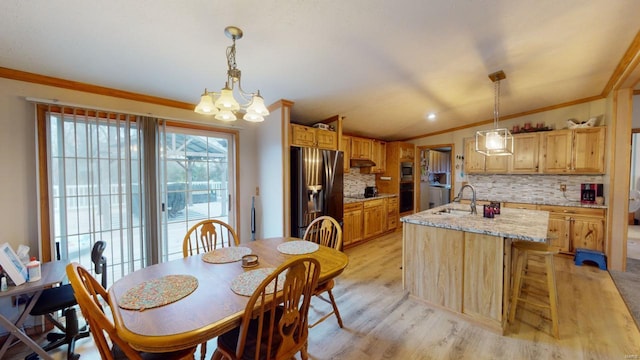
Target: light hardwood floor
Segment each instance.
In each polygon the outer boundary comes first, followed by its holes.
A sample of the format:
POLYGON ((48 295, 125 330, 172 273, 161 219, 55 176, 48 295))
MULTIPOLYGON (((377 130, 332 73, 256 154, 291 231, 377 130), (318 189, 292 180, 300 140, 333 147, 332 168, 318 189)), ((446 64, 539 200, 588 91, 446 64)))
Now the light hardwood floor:
MULTIPOLYGON (((559 298, 559 313, 560 340, 553 338, 549 331, 549 321, 544 319, 535 311, 520 308, 507 336, 502 336, 466 322, 444 311, 432 308, 410 298, 402 289, 402 262, 401 233, 397 232, 347 250, 350 262, 344 273, 337 279, 334 293, 346 327, 340 330, 333 316, 310 330, 309 352, 312 359, 533 359, 640 359, 640 333, 607 272, 592 266, 575 266, 570 258, 558 257, 556 263, 559 298)), ((81 360, 97 359, 97 353, 92 351, 90 343, 84 342, 80 345, 81 360)), ((322 301, 314 301, 311 317, 319 316, 319 311, 326 309, 322 301)), ((209 344, 209 355, 215 348, 215 342, 209 344)))

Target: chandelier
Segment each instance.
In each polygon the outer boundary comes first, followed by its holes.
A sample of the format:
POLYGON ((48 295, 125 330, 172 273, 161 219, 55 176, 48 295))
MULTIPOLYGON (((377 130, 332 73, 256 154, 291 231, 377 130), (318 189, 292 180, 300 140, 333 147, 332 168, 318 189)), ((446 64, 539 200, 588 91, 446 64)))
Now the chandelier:
POLYGON ((498 128, 499 114, 500 90, 500 81, 506 78, 505 74, 502 70, 489 74, 489 78, 494 82, 494 120, 493 122, 494 128, 489 130, 477 131, 475 136, 476 142, 476 146, 475 150, 487 156, 492 156, 513 155, 513 137, 507 128, 498 128))
POLYGON ((233 121, 237 120, 236 114, 240 112, 244 112, 243 120, 254 122, 262 122, 269 113, 260 94, 259 90, 254 93, 248 93, 243 90, 241 84, 241 70, 237 68, 236 61, 236 40, 242 38, 243 33, 240 28, 233 26, 229 26, 225 28, 225 35, 234 41, 232 45, 227 47, 226 55, 228 67, 227 74, 227 80, 224 87, 219 93, 215 92, 210 92, 205 88, 204 92, 201 96, 200 101, 194 111, 200 114, 214 116, 217 120, 226 121, 233 121), (242 105, 235 99, 233 91, 237 82, 238 92, 245 103, 242 105))

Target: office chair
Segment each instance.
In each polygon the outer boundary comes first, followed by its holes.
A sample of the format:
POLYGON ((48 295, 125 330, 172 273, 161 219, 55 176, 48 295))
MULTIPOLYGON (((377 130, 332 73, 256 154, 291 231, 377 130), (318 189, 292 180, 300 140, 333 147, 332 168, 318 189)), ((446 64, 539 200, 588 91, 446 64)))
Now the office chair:
MULTIPOLYGON (((79 329, 77 315, 75 307, 77 303, 73 290, 70 284, 65 284, 60 286, 44 290, 42 294, 30 312, 31 316, 45 316, 56 327, 63 332, 59 333, 50 332, 47 336, 48 344, 43 347, 46 352, 68 343, 67 355, 67 359, 78 360, 80 355, 74 353, 75 343, 76 340, 90 336, 90 332, 86 329, 79 329), (65 318, 65 326, 52 315, 60 310, 65 318)), ((94 264, 96 274, 102 274, 101 282, 106 288, 106 258, 102 255, 106 247, 106 241, 97 241, 92 248, 91 259, 94 264)), ((33 360, 38 359, 37 353, 32 353, 25 358, 25 360, 33 360)), ((60 259, 60 252, 57 248, 57 258, 60 259)))

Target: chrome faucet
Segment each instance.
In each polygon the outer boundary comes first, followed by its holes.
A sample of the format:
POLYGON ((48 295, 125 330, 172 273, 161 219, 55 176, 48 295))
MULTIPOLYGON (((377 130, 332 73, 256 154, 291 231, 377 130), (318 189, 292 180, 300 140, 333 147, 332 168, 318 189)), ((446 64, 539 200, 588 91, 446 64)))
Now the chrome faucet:
POLYGON ((466 185, 463 185, 458 194, 453 200, 453 202, 460 202, 461 199, 465 188, 470 188, 472 192, 472 197, 470 207, 471 205, 471 213, 473 214, 477 214, 476 205, 476 193, 475 189, 472 185, 468 184, 464 184, 466 185))

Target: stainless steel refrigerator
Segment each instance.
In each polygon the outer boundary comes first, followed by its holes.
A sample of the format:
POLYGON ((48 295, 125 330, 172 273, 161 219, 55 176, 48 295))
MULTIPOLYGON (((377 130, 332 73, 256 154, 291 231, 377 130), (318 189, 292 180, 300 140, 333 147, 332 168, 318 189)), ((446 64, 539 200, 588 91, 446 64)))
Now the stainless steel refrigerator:
POLYGON ((291 236, 302 238, 309 223, 319 216, 328 215, 334 218, 342 225, 343 221, 343 166, 344 156, 343 152, 302 147, 291 147, 290 153, 291 172, 291 236))

